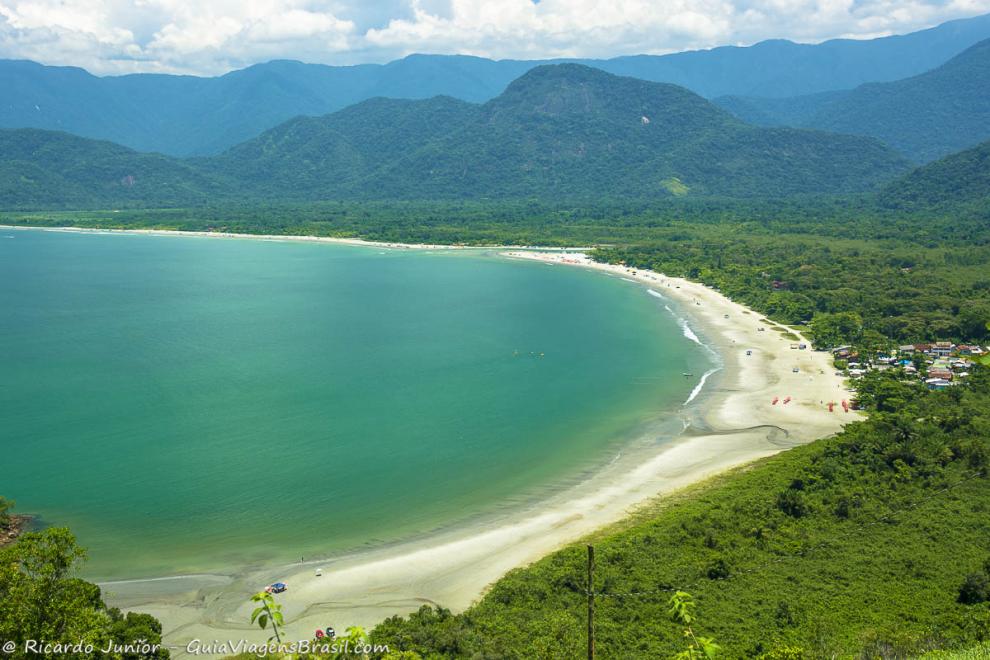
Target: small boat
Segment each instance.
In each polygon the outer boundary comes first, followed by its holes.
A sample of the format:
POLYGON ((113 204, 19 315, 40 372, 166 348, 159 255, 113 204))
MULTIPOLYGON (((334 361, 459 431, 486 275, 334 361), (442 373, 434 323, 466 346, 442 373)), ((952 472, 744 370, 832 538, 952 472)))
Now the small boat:
POLYGON ((682 376, 686 377, 690 377, 694 375, 692 374, 694 373, 684 372, 683 371, 682 376))

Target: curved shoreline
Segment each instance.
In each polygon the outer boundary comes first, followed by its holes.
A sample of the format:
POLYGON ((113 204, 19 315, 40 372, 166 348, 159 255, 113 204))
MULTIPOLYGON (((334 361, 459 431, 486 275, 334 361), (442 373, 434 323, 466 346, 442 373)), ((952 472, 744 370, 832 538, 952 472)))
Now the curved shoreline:
MULTIPOLYGON (((332 625, 339 630, 351 625, 370 626, 391 615, 410 613, 426 603, 437 603, 459 612, 479 598, 490 584, 513 568, 527 564, 622 519, 647 502, 728 469, 832 433, 853 416, 827 412, 825 404, 848 396, 842 380, 835 375, 825 354, 790 350, 788 341, 765 319, 702 285, 650 272, 594 262, 580 251, 502 248, 504 257, 589 268, 633 283, 654 295, 676 301, 708 343, 713 343, 725 363, 706 384, 707 372, 684 405, 704 403, 706 410, 691 421, 692 428, 673 443, 637 443, 589 478, 495 524, 444 531, 423 538, 329 559, 254 571, 240 576, 200 575, 105 583, 111 604, 153 614, 163 622, 166 642, 179 654, 191 639, 264 641, 266 634, 247 625, 250 608, 247 598, 262 585, 278 579, 288 582, 292 588, 280 597, 287 620, 286 633, 289 638, 308 638, 316 628, 332 625), (771 405, 772 396, 793 396, 789 405, 771 405), (802 366, 798 374, 792 371, 791 362, 802 366), (323 577, 315 576, 314 567, 323 568, 323 577)), ((328 242, 379 247, 458 248, 301 237, 234 235, 239 238, 328 242)), ((125 233, 193 236, 197 233, 150 230, 121 230, 125 233)))
MULTIPOLYGON (((248 597, 264 584, 283 579, 292 587, 280 597, 289 625, 285 628, 289 638, 307 638, 320 627, 370 626, 389 616, 411 612, 425 603, 437 603, 456 611, 465 609, 502 575, 621 520, 647 502, 725 470, 832 433, 855 416, 827 412, 826 403, 850 396, 825 354, 790 349, 791 341, 772 329, 780 327, 701 284, 626 267, 593 262, 580 249, 413 245, 334 238, 168 231, 40 227, 36 230, 318 242, 381 248, 438 249, 500 249, 502 257, 587 268, 641 287, 681 321, 685 337, 706 347, 721 359, 721 366, 703 376, 681 408, 684 433, 674 440, 657 442, 655 435, 629 443, 610 463, 533 502, 524 503, 497 519, 490 517, 411 540, 322 560, 246 571, 244 575, 193 575, 104 582, 107 601, 122 608, 149 612, 162 620, 166 640, 178 657, 191 639, 264 641, 266 633, 247 625, 250 609, 248 597), (788 405, 771 403, 772 398, 794 397, 788 405), (314 567, 323 567, 323 577, 315 577, 314 567)), ((1 226, 5 229, 30 229, 22 226, 1 226)))
POLYGON ((533 246, 475 245, 421 244, 381 241, 373 241, 364 239, 305 235, 275 234, 253 234, 229 232, 194 231, 159 229, 131 229, 64 226, 10 225, 0 224, 0 230, 35 230, 59 232, 178 237, 245 239, 281 242, 325 243, 351 246, 417 250, 447 250, 508 249, 552 251, 560 251, 564 252, 589 250, 594 248, 588 247, 565 247, 561 248, 533 246))

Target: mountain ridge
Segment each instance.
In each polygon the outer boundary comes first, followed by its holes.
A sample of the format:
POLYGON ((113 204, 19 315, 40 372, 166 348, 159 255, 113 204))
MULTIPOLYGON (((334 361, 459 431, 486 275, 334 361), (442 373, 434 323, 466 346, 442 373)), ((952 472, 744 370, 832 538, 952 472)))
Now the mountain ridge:
POLYGON ((990 138, 990 38, 973 45, 935 69, 898 81, 867 83, 852 90, 778 99, 743 97, 722 97, 714 101, 741 119, 762 126, 792 126, 876 137, 920 163, 930 162, 944 156, 973 146, 990 138))
POLYGON ((954 212, 973 210, 986 218, 990 217, 990 140, 975 147, 953 154, 915 169, 883 187, 879 194, 880 201, 886 206, 899 209, 932 211, 943 210, 954 212))
MULTIPOLYGON (((98 77, 76 67, 50 67, 25 61, 0 60, 0 84, 7 92, 7 103, 0 103, 0 127, 60 130, 95 139, 107 139, 138 150, 181 156, 215 155, 297 115, 320 116, 375 96, 422 98, 445 95, 480 103, 497 96, 513 80, 535 66, 563 61, 490 60, 471 56, 412 55, 383 65, 366 64, 338 67, 281 60, 255 65, 212 78, 150 74, 98 77)), ((576 60, 611 73, 683 86, 704 96, 771 94, 781 96, 853 87, 861 82, 899 79, 933 68, 980 39, 990 37, 990 15, 954 21, 909 34, 869 40, 834 40, 812 45, 772 40, 745 47, 730 46, 658 56, 635 55, 603 60, 576 60)))
POLYGON ((111 143, 93 142, 88 153, 84 139, 61 134, 3 132, 11 147, 0 152, 7 175, 0 203, 21 204, 39 199, 39 187, 18 187, 14 171, 49 166, 53 180, 66 176, 67 189, 91 190, 100 203, 140 202, 142 190, 152 199, 168 200, 182 192, 190 199, 316 200, 529 198, 581 199, 617 197, 652 198, 681 194, 694 196, 777 197, 798 193, 867 191, 907 170, 907 161, 874 139, 787 128, 769 129, 748 126, 695 93, 677 86, 618 76, 576 63, 535 67, 509 85, 504 93, 480 106, 444 96, 423 100, 370 99, 323 117, 296 117, 215 157, 179 160, 156 154, 143 154, 111 143), (15 158, 18 138, 33 145, 35 158, 15 158), (113 182, 133 177, 126 191, 113 182))

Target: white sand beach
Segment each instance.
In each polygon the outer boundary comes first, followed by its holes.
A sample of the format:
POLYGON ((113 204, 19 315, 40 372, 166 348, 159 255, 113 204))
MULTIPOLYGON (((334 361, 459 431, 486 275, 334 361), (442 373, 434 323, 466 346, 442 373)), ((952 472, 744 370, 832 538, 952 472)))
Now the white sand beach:
POLYGON ((625 517, 642 504, 727 469, 836 432, 857 415, 837 405, 831 413, 826 404, 851 398, 842 379, 835 374, 828 354, 795 348, 808 340, 787 338, 772 322, 702 285, 655 273, 595 263, 582 252, 509 250, 501 253, 505 258, 537 260, 549 265, 589 268, 645 286, 668 301, 694 332, 715 347, 724 364, 699 394, 700 419, 677 441, 659 446, 634 446, 613 463, 585 481, 504 519, 343 557, 254 572, 238 576, 191 576, 154 580, 108 583, 102 585, 111 604, 150 613, 162 620, 166 641, 180 658, 189 640, 265 640, 269 634, 249 626, 249 596, 277 579, 289 583, 289 590, 277 597, 283 605, 289 639, 310 638, 316 629, 332 625, 339 631, 350 625, 371 626, 391 615, 411 612, 425 603, 436 603, 460 612, 483 595, 487 587, 510 569, 527 564, 625 517))

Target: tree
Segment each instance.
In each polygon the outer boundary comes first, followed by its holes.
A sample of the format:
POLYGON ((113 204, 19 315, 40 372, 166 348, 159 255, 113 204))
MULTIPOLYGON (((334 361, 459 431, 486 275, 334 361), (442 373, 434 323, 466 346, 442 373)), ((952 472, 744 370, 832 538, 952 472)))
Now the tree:
POLYGON ((840 312, 832 314, 816 314, 811 322, 811 331, 815 346, 819 348, 829 348, 845 344, 852 344, 858 341, 863 329, 863 321, 859 314, 852 312, 840 312))
POLYGON ((789 516, 796 518, 800 518, 808 514, 810 509, 803 496, 799 491, 792 489, 787 489, 778 494, 776 502, 777 508, 789 516))
POLYGON ((963 604, 977 604, 990 600, 990 580, 986 573, 972 573, 967 575, 959 590, 957 601, 963 604))
POLYGON ((907 402, 925 396, 922 385, 916 382, 904 382, 891 372, 870 371, 855 383, 858 404, 865 409, 886 412, 896 412, 903 409, 907 402))
POLYGON ((111 653, 110 657, 143 657, 168 658, 167 651, 155 647, 161 643, 161 624, 149 615, 129 613, 125 618, 118 610, 108 610, 102 599, 100 587, 73 576, 77 566, 85 556, 84 550, 77 545, 74 536, 65 528, 50 528, 43 531, 25 533, 14 544, 0 549, 0 640, 9 641, 22 648, 26 640, 44 640, 51 643, 76 644, 91 644, 97 649, 106 648, 111 641, 123 644, 145 643, 150 647, 148 653, 132 654, 111 653))
POLYGON ((965 340, 982 340, 990 335, 990 307, 983 305, 973 305, 960 308, 957 319, 960 337, 965 340))
POLYGON ((7 529, 10 525, 11 519, 9 511, 14 508, 14 501, 5 498, 0 495, 0 529, 7 529))

